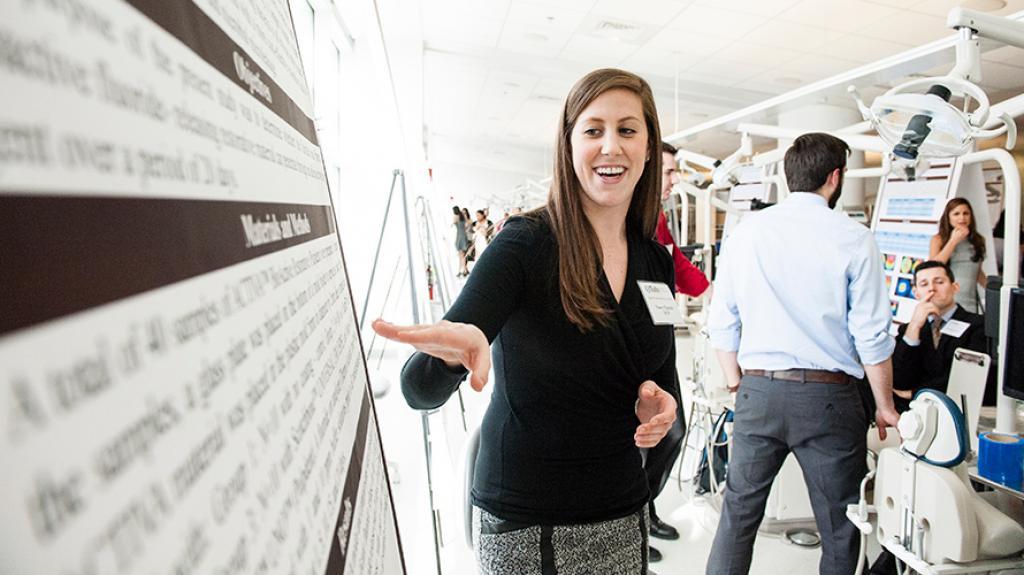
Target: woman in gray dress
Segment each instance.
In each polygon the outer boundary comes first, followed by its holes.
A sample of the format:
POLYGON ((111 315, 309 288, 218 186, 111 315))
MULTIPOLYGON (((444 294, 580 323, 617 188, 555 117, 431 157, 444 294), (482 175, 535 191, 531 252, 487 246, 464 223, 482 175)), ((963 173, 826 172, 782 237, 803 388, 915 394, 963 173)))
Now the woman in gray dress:
POLYGON ((466 220, 462 210, 457 206, 453 206, 453 224, 455 228, 455 245, 459 258, 459 271, 456 277, 463 277, 468 276, 467 261, 467 251, 470 245, 466 230, 466 220))
POLYGON ((939 224, 939 232, 930 240, 929 259, 948 263, 960 285, 960 290, 956 297, 956 302, 966 310, 973 313, 981 313, 978 285, 984 286, 986 278, 981 268, 986 249, 984 237, 977 232, 970 202, 963 198, 953 198, 947 203, 939 224))

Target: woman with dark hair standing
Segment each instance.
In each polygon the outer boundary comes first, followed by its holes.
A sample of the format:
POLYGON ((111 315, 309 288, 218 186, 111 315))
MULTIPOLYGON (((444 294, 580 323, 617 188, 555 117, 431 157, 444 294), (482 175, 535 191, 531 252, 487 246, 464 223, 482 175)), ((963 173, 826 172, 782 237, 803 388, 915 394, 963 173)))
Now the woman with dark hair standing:
POLYGON ((467 261, 475 261, 476 257, 475 242, 475 228, 474 221, 467 208, 463 207, 461 210, 466 234, 469 245, 467 249, 467 261))
POLYGON ((465 217, 458 206, 453 206, 453 224, 455 228, 455 245, 459 258, 459 271, 456 277, 463 277, 468 276, 467 259, 467 251, 470 247, 470 243, 467 234, 465 217))
POLYGON ((418 348, 402 371, 402 390, 411 407, 428 410, 444 403, 469 373, 471 386, 478 391, 487 383, 493 341, 495 387, 482 425, 472 493, 474 542, 481 573, 559 573, 646 574, 649 491, 638 448, 657 445, 676 418, 675 346, 672 326, 654 319, 642 293, 661 283, 668 298, 674 278, 672 261, 665 249, 653 240, 659 207, 661 153, 659 125, 650 86, 636 74, 606 68, 586 75, 570 90, 561 115, 551 188, 546 206, 510 220, 487 249, 445 320, 436 324, 404 327, 377 320, 373 328, 381 335, 418 348))
POLYGON ((474 247, 477 258, 483 253, 490 241, 492 228, 483 210, 476 210, 475 214, 476 218, 474 222, 474 247))
POLYGON ((940 221, 938 233, 931 239, 928 259, 948 263, 955 277, 960 278, 960 290, 954 299, 968 312, 981 313, 978 295, 978 284, 984 289, 986 279, 981 267, 986 251, 984 236, 977 232, 972 206, 966 198, 952 198, 946 205, 940 221))

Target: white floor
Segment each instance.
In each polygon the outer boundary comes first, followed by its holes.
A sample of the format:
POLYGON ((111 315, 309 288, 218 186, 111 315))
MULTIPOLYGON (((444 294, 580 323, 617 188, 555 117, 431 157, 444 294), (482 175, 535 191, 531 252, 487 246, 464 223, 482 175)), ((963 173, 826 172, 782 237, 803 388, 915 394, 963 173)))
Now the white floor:
MULTIPOLYGON (((688 490, 689 484, 684 485, 684 491, 679 490, 675 482, 671 482, 655 502, 661 519, 676 527, 680 533, 679 541, 665 541, 652 538, 651 543, 665 556, 662 562, 650 564, 650 571, 659 575, 676 574, 704 574, 717 523, 718 513, 706 498, 692 495, 688 490)), ((779 537, 761 534, 755 543, 754 556, 751 573, 765 575, 798 575, 816 573, 820 554, 820 549, 809 549, 796 546, 779 537)))
MULTIPOLYGON (((464 540, 462 504, 462 446, 468 436, 463 427, 459 398, 455 395, 439 413, 430 416, 431 440, 435 463, 433 467, 434 502, 441 528, 440 570, 435 552, 424 450, 422 415, 406 406, 398 387, 398 374, 411 349, 388 344, 381 359, 377 349, 372 350, 369 360, 371 380, 390 383, 390 390, 376 402, 386 458, 389 465, 405 561, 409 575, 468 575, 476 573, 474 558, 464 540)), ((717 524, 717 513, 706 497, 693 496, 691 483, 686 481, 679 487, 677 465, 672 478, 657 501, 659 516, 679 529, 681 536, 677 541, 651 540, 664 556, 664 560, 650 565, 653 574, 703 574, 717 524)), ((797 546, 780 537, 762 534, 756 540, 752 573, 758 575, 796 575, 816 572, 821 551, 797 546)), ((466 386, 463 397, 470 429, 481 419, 488 395, 474 393, 466 386)), ((681 334, 677 339, 680 374, 690 373, 692 339, 681 334)), ((694 456, 691 450, 684 458, 682 475, 692 477, 694 456)), ((872 545, 869 555, 874 557, 878 546, 872 545)))

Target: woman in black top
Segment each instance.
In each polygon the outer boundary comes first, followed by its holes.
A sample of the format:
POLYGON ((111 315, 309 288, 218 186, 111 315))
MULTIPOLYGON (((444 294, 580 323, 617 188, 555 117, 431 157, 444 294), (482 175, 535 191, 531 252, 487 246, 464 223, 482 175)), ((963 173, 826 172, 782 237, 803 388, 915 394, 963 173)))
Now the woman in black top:
POLYGON ((403 328, 378 320, 373 327, 382 335, 418 348, 402 371, 402 390, 411 407, 425 409, 442 405, 469 373, 472 387, 478 391, 487 383, 492 343, 496 386, 483 422, 473 489, 475 543, 481 573, 646 573, 648 488, 638 448, 655 446, 675 419, 675 351, 672 325, 655 325, 636 282, 645 281, 673 285, 673 263, 668 253, 653 240, 659 202, 660 132, 649 84, 629 72, 605 69, 590 73, 573 87, 563 109, 551 191, 545 207, 509 221, 479 261, 454 305, 439 324, 403 328))

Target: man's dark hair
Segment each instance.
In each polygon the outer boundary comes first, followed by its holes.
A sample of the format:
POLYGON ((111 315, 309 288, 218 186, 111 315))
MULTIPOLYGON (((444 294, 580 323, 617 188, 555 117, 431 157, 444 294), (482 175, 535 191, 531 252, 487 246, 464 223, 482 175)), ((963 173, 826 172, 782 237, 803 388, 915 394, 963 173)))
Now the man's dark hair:
POLYGON ((668 153, 674 156, 679 151, 676 147, 666 142, 662 141, 661 144, 661 151, 664 153, 668 153))
POLYGON ((824 133, 808 133, 798 137, 787 151, 784 158, 784 166, 789 190, 796 192, 815 192, 825 184, 829 175, 836 169, 843 169, 846 165, 850 148, 843 140, 824 133))
POLYGON ((935 260, 927 260, 918 264, 913 271, 913 284, 916 286, 917 275, 919 271, 935 268, 943 268, 950 282, 956 281, 952 270, 948 263, 935 260))

